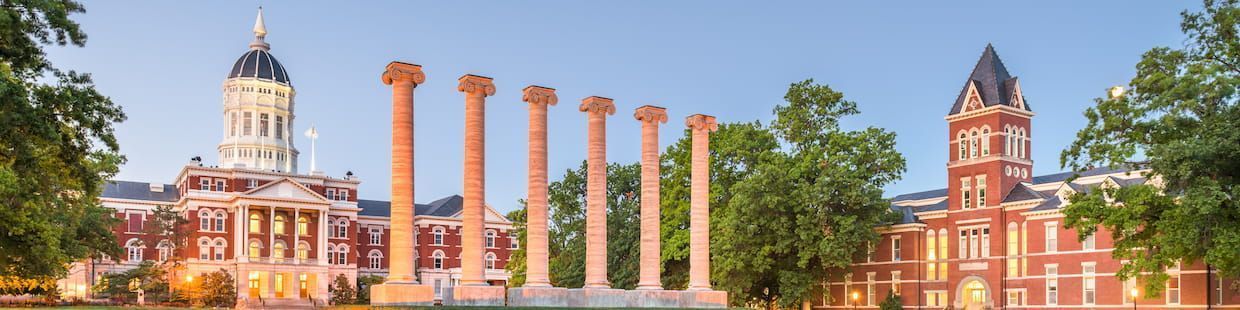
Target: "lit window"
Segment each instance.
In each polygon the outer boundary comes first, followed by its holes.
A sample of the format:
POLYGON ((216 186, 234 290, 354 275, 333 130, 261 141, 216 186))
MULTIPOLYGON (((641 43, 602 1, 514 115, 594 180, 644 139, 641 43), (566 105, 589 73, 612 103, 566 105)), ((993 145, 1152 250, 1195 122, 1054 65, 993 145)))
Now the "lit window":
POLYGON ((891 275, 891 287, 892 293, 896 295, 900 295, 901 287, 901 276, 899 271, 894 271, 891 275))
POLYGON ((927 264, 927 280, 935 280, 937 274, 935 261, 939 258, 937 257, 936 242, 937 238, 936 238, 934 230, 929 230, 926 237, 927 249, 927 261, 930 261, 927 264))
POLYGON ((309 221, 307 217, 302 216, 297 219, 297 234, 303 236, 307 236, 309 232, 309 221))
POLYGON ((250 233, 261 233, 262 223, 262 215, 254 213, 249 216, 249 227, 248 229, 250 233))
POLYGON ((304 260, 308 259, 309 249, 309 243, 303 241, 297 245, 296 252, 296 257, 300 260, 304 260))
POLYGON ((248 256, 255 259, 261 257, 261 242, 257 240, 251 240, 249 244, 249 251, 248 256))
POLYGON ((1007 230, 1007 254, 1009 257, 1007 261, 1007 275, 1010 277, 1018 277, 1018 261, 1016 257, 1019 253, 1018 242, 1018 234, 1016 222, 1009 222, 1007 230))
POLYGON ((948 269, 946 261, 948 258, 948 253, 949 249, 948 240, 949 237, 946 229, 940 229, 938 233, 938 257, 940 261, 938 269, 939 274, 937 279, 946 280, 947 278, 948 269))
POLYGON ((286 229, 285 225, 286 221, 285 216, 281 214, 276 216, 274 222, 274 226, 273 230, 276 235, 282 235, 286 234, 286 229))
POLYGON ((1179 274, 1171 274, 1168 279, 1166 288, 1167 304, 1180 304, 1180 278, 1179 274))

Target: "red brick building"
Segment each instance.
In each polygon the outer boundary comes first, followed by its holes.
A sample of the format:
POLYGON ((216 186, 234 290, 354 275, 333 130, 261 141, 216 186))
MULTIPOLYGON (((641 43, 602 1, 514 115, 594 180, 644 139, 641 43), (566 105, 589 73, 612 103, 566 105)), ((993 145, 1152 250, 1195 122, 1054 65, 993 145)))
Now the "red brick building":
MULTIPOLYGON (((1121 281, 1114 275, 1125 262, 1113 260, 1110 233, 1102 230, 1080 242, 1076 231, 1065 227, 1061 210, 1068 195, 1109 186, 1119 187, 1137 184, 1158 184, 1158 178, 1146 178, 1142 171, 1093 169, 1070 181, 1072 172, 1033 177, 1030 157, 1032 108, 1025 102, 1018 78, 1011 76, 991 46, 987 46, 945 119, 948 123, 947 188, 894 196, 892 209, 904 215, 901 223, 879 228, 881 240, 872 254, 850 267, 849 273, 825 282, 822 297, 812 303, 815 308, 875 308, 890 293, 901 295, 905 308, 941 309, 950 306, 959 309, 993 309, 1133 308, 1134 302, 1128 293, 1135 285, 1133 281, 1121 281)), ((1229 289, 1236 279, 1222 279, 1199 262, 1167 270, 1171 276, 1164 293, 1156 298, 1137 297, 1136 306, 1146 309, 1205 308, 1240 308, 1240 295, 1229 289)))
MULTIPOLYGON (((177 173, 171 184, 119 181, 107 182, 100 199, 123 222, 113 229, 126 255, 75 264, 60 285, 64 297, 84 297, 103 274, 135 268, 141 261, 165 261, 177 254, 186 260, 188 276, 173 279, 175 286, 193 281, 192 276, 224 269, 235 276, 239 300, 274 299, 325 301, 328 297, 328 287, 334 278, 343 274, 353 282, 358 275, 386 275, 389 264, 390 202, 359 199, 359 179, 350 172, 337 179, 315 170, 312 158, 310 174, 298 173, 293 121, 295 89, 287 72, 271 53, 265 39, 266 31, 261 12, 255 26, 255 40, 233 66, 223 84, 224 140, 218 145, 218 166, 205 166, 197 156, 177 173), (189 240, 186 246, 174 251, 170 242, 145 233, 157 206, 169 206, 188 221, 189 240)), ((454 195, 415 207, 417 273, 420 280, 439 288, 455 285, 460 277, 462 198, 454 195)), ((517 244, 511 222, 488 205, 485 220, 485 257, 486 279, 494 285, 504 285, 509 276, 504 268, 517 244)))

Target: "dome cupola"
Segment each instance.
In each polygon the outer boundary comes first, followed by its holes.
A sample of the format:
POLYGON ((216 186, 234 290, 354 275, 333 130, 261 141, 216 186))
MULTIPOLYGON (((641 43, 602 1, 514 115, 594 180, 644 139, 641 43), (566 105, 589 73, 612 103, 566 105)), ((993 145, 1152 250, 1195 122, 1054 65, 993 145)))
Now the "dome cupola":
POLYGON ((250 45, 250 49, 237 60, 232 68, 229 72, 228 78, 252 78, 277 82, 279 83, 290 84, 290 80, 287 72, 278 60, 269 52, 271 45, 264 41, 267 33, 261 7, 253 29, 255 36, 254 40, 250 45))

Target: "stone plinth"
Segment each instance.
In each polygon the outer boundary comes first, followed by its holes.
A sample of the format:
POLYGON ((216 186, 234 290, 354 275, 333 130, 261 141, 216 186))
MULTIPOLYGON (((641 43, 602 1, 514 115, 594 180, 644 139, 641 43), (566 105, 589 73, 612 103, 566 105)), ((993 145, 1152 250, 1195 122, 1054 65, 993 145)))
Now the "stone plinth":
POLYGON ((443 288, 442 300, 442 304, 446 306, 505 306, 505 288, 501 286, 462 285, 443 288))
POLYGON ((380 307, 389 306, 433 306, 435 302, 434 291, 432 285, 427 285, 411 283, 385 283, 370 286, 371 301, 371 305, 380 307))
POLYGON ((690 290, 686 291, 682 291, 680 307, 685 308, 726 308, 728 299, 726 291, 704 290, 690 290))
POLYGON ((580 289, 568 289, 568 307, 575 307, 606 308, 622 308, 628 306, 628 295, 626 291, 621 289, 601 288, 582 288, 580 289))
POLYGON ((512 288, 508 289, 508 306, 529 307, 569 307, 568 289, 555 287, 527 287, 512 288))
POLYGON ((646 289, 644 290, 638 290, 626 291, 628 302, 626 307, 635 308, 676 308, 681 307, 683 296, 686 292, 685 291, 663 290, 652 290, 646 289))

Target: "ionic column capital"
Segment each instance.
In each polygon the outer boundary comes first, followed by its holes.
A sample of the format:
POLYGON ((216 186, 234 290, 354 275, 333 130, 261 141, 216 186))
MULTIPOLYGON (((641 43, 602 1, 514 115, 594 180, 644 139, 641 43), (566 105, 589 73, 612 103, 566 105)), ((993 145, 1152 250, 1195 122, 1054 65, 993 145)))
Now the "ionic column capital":
POLYGON ((611 115, 615 113, 615 107, 613 99, 597 96, 590 96, 582 100, 582 104, 579 107, 579 111, 590 113, 598 113, 607 115, 611 115))
POLYGON ((553 88, 532 85, 523 89, 523 94, 522 101, 532 104, 543 104, 553 106, 558 103, 558 97, 555 92, 556 90, 553 88))
POLYGON ((686 126, 695 131, 703 131, 712 132, 717 130, 718 126, 716 122, 716 117, 702 114, 694 114, 686 118, 686 126))
POLYGON ((415 85, 422 84, 425 80, 425 75, 420 65, 394 61, 386 66, 384 72, 381 77, 382 81, 385 85, 391 85, 396 82, 411 82, 415 85))
POLYGON ((643 122, 644 123, 650 124, 667 123, 668 119, 665 108, 651 105, 645 105, 636 109, 635 110, 634 115, 635 119, 643 122))
POLYGON ((458 90, 467 94, 486 96, 494 95, 496 89, 492 78, 488 77, 470 74, 466 74, 458 79, 458 90))

